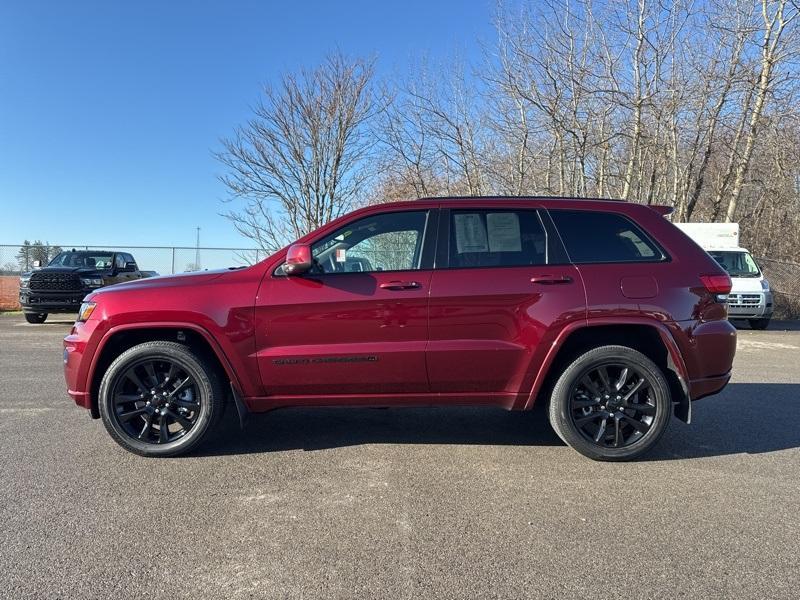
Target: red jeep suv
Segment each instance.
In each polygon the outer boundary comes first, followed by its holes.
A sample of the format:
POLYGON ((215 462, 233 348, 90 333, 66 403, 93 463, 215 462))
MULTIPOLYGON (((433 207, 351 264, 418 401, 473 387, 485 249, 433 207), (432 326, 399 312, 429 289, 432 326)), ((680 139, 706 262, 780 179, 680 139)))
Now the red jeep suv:
POLYGON ((242 422, 248 413, 293 406, 358 406, 481 405, 528 411, 537 402, 547 403, 552 428, 572 448, 595 460, 629 460, 654 447, 673 415, 689 423, 691 401, 720 391, 729 381, 736 343, 735 331, 727 319, 725 300, 731 284, 724 269, 664 217, 669 208, 602 200, 530 198, 429 199, 371 206, 337 219, 250 268, 145 279, 104 288, 87 296, 75 326, 65 339, 64 364, 70 397, 102 421, 113 439, 130 451, 147 456, 174 456, 193 449, 217 427, 226 402, 234 405, 242 422))

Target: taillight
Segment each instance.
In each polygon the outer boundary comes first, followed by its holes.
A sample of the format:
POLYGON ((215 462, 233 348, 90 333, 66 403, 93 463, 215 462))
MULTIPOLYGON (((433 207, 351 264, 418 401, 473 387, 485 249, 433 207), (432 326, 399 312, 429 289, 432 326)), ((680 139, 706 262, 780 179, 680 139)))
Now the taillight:
POLYGON ((731 278, 726 274, 722 274, 720 275, 701 275, 700 279, 707 291, 713 294, 720 294, 725 295, 731 292, 732 285, 731 278))

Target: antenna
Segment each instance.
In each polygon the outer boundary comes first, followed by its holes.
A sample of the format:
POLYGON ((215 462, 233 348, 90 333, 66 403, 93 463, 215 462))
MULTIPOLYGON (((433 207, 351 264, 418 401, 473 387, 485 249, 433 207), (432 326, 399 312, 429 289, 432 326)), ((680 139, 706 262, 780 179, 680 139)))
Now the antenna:
POLYGON ((198 225, 196 228, 196 245, 195 268, 197 271, 201 270, 200 261, 199 245, 200 241, 200 231, 201 229, 198 225))

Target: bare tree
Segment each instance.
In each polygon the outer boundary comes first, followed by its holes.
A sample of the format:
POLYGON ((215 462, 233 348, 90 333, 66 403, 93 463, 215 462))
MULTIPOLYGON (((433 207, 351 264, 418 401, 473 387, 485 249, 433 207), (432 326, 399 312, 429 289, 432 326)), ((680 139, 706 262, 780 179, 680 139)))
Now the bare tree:
POLYGON ((764 110, 768 95, 773 92, 775 81, 775 68, 790 56, 796 56, 798 52, 797 45, 800 41, 795 34, 790 45, 781 44, 781 39, 790 23, 798 16, 798 8, 785 0, 762 0, 761 12, 763 21, 762 38, 760 46, 760 63, 755 88, 753 92, 754 100, 753 110, 750 115, 744 149, 736 167, 736 173, 726 212, 726 222, 734 221, 741 193, 750 164, 762 115, 764 110))
POLYGON ((447 194, 481 195, 488 192, 486 162, 492 153, 486 145, 486 117, 478 88, 480 80, 470 78, 458 62, 452 62, 444 69, 446 73, 430 77, 427 68, 422 68, 401 87, 385 117, 381 137, 384 144, 384 165, 386 173, 396 189, 410 189, 420 196, 447 194))
POLYGON ((221 141, 225 149, 214 156, 229 169, 221 179, 230 192, 229 202, 244 201, 244 206, 229 210, 226 214, 239 232, 265 250, 275 250, 339 216, 364 200, 368 182, 376 174, 368 160, 376 142, 369 123, 384 107, 384 101, 377 96, 373 87, 374 66, 372 61, 349 60, 340 54, 333 54, 317 69, 284 76, 277 87, 265 86, 262 98, 253 110, 254 116, 247 124, 238 128, 232 137, 221 141))
POLYGON ((779 257, 800 256, 800 104, 798 8, 796 0, 523 0, 509 8, 499 7, 495 21, 497 40, 477 65, 454 61, 419 69, 399 85, 389 82, 379 94, 372 85, 372 64, 333 57, 317 70, 285 78, 277 90, 268 88, 251 121, 227 141, 219 159, 230 168, 224 180, 234 201, 242 199, 246 205, 228 214, 238 229, 266 249, 276 248, 357 204, 423 196, 474 194, 535 194, 620 197, 636 202, 674 204, 677 220, 739 220, 744 241, 760 252, 779 257))

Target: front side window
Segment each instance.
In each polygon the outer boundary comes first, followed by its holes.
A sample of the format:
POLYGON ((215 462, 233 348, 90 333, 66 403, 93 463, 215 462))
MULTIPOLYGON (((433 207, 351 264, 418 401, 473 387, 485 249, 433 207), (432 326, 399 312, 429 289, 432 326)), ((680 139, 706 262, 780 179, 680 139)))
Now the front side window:
POLYGON ((427 211, 410 211, 404 212, 379 214, 360 219, 341 228, 312 245, 312 255, 314 266, 311 272, 319 274, 414 270, 421 269, 421 251, 428 215, 427 211))
POLYGON ((547 237, 538 212, 534 210, 452 210, 450 216, 449 266, 453 268, 471 268, 539 265, 547 264, 547 237))
POLYGON ((658 262, 665 259, 663 251, 638 227, 631 221, 622 215, 608 212, 571 210, 556 210, 548 211, 563 241, 572 263, 615 263, 638 262, 658 262))

